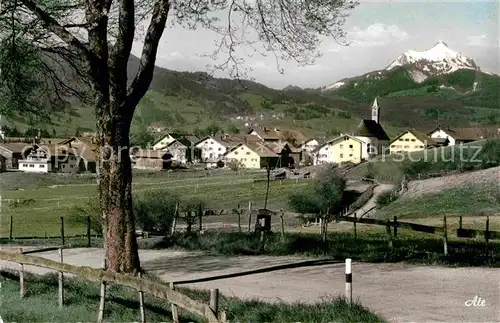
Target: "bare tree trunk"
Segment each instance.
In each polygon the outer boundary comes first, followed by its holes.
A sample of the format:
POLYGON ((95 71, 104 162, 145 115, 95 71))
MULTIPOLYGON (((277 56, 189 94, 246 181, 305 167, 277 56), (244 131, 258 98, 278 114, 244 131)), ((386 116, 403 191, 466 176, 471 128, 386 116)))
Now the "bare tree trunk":
MULTIPOLYGON (((108 271, 134 273, 140 271, 140 267, 135 230, 135 223, 132 206, 132 175, 131 162, 129 154, 129 131, 131 118, 119 116, 113 113, 109 114, 108 111, 118 109, 114 107, 106 107, 98 110, 99 119, 98 124, 99 139, 101 144, 100 163, 99 167, 100 175, 99 186, 101 209, 104 217, 103 226, 106 244, 106 265, 108 271)), ((118 100, 113 100, 116 105, 118 100)))

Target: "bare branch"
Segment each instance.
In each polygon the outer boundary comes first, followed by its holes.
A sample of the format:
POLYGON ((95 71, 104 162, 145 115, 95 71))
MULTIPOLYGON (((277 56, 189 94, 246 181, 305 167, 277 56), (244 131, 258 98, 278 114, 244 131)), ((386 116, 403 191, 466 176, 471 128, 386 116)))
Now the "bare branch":
POLYGON ((141 98, 144 96, 148 89, 152 79, 154 70, 159 41, 163 33, 170 8, 170 0, 156 0, 153 10, 150 22, 145 38, 138 71, 128 90, 127 101, 128 105, 135 108, 141 98))
POLYGON ((25 6, 33 12, 41 21, 46 29, 56 35, 60 38, 67 44, 83 54, 88 57, 91 55, 88 49, 88 47, 79 40, 58 23, 52 16, 43 9, 37 5, 34 1, 30 0, 19 0, 25 6))
POLYGON ((118 31, 118 35, 115 43, 111 50, 109 61, 110 61, 109 67, 112 72, 110 74, 111 90, 126 95, 127 91, 127 66, 134 39, 135 29, 135 9, 134 0, 119 0, 119 10, 118 31))

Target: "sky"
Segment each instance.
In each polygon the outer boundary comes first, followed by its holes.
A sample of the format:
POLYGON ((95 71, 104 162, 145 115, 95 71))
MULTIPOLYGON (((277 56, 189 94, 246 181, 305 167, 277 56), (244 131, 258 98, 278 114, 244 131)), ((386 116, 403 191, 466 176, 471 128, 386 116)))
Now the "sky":
MULTIPOLYGON (((315 88, 334 83, 343 78, 355 76, 386 67, 402 53, 410 49, 422 51, 431 48, 439 41, 443 41, 453 50, 473 59, 480 68, 484 71, 500 74, 499 21, 500 1, 423 1, 413 1, 393 0, 381 1, 361 0, 359 5, 350 12, 343 29, 347 32, 346 40, 350 42, 350 46, 341 46, 334 39, 324 38, 319 46, 322 56, 309 66, 300 66, 293 62, 280 62, 278 66, 284 70, 280 73, 274 57, 257 55, 245 56, 244 67, 251 69, 247 74, 249 78, 273 88, 281 89, 289 85, 315 88)), ((213 61, 204 55, 215 50, 215 42, 221 38, 215 33, 201 29, 194 31, 173 25, 166 30, 160 44, 156 65, 170 69, 184 71, 212 71, 207 65, 213 61)), ((139 41, 134 44, 133 53, 140 56, 142 45, 139 41)), ((218 72, 213 76, 228 77, 227 72, 218 72)), ((224 54, 220 54, 219 60, 224 59, 224 54)))

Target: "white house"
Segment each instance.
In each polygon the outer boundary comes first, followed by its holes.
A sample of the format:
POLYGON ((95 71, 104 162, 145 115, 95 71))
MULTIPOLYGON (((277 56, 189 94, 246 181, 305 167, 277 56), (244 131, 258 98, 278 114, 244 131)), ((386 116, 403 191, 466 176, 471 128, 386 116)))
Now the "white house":
POLYGON ((31 152, 27 155, 25 159, 19 161, 19 170, 26 172, 43 173, 54 172, 71 173, 79 171, 79 158, 70 151, 67 146, 53 145, 45 145, 41 146, 35 145, 31 152))
POLYGON ((448 139, 449 142, 448 145, 451 146, 455 145, 455 138, 449 134, 439 127, 437 127, 437 128, 430 132, 428 135, 430 138, 440 140, 444 140, 448 139))
POLYGON ((207 136, 195 144, 195 147, 201 151, 201 161, 203 162, 214 161, 218 159, 223 156, 226 152, 229 145, 225 143, 212 136, 207 136))
POLYGON ((456 145, 480 140, 489 139, 500 138, 500 127, 496 126, 488 126, 469 128, 452 128, 450 127, 442 128, 438 126, 433 130, 426 135, 431 138, 435 141, 439 143, 443 143, 447 138, 449 146, 456 145))
POLYGON ((301 150, 311 153, 319 146, 319 142, 315 139, 310 139, 306 141, 300 146, 301 150))
POLYGON ((378 102, 378 98, 375 98, 371 108, 372 119, 362 119, 353 135, 356 138, 364 142, 367 145, 363 148, 362 159, 366 160, 383 153, 385 148, 389 147, 390 139, 380 123, 380 107, 378 102))
POLYGON ((313 159, 313 165, 320 165, 333 162, 333 157, 332 153, 333 149, 332 141, 334 140, 329 140, 320 146, 316 148, 317 149, 311 152, 313 159))
POLYGON ((33 156, 26 156, 28 157, 24 160, 20 160, 19 163, 19 170, 24 172, 41 173, 45 173, 52 172, 52 164, 50 158, 40 158, 33 156))

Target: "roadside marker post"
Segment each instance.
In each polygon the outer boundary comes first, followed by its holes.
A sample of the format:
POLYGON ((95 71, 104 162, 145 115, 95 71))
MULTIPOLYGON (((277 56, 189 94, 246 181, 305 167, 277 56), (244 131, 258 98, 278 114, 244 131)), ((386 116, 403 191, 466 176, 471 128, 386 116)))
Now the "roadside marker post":
POLYGON ((351 305, 352 303, 352 262, 351 258, 347 258, 345 262, 346 266, 346 277, 345 296, 351 305))

